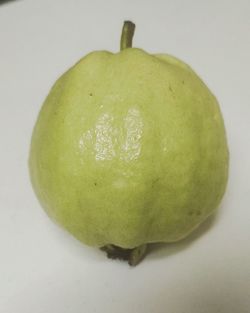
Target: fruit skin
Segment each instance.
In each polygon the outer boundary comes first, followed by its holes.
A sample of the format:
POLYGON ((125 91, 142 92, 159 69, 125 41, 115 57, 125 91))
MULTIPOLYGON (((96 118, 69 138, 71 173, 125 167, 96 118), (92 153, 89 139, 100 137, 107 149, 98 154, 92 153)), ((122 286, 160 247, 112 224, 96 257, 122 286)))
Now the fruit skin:
POLYGON ((33 132, 30 154, 29 164, 32 183, 37 196, 49 216, 84 243, 97 247, 112 244, 125 248, 132 248, 148 242, 172 242, 184 238, 216 209, 220 202, 225 190, 228 174, 228 150, 223 121, 216 99, 206 86, 190 67, 179 60, 168 55, 151 55, 139 49, 129 48, 115 54, 104 51, 90 53, 58 79, 49 94, 41 110, 33 132))

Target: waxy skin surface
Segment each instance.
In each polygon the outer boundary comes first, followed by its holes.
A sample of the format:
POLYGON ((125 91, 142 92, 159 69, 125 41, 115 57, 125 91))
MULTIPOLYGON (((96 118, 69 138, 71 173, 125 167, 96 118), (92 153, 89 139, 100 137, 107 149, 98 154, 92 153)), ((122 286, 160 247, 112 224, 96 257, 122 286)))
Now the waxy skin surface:
POLYGON ((58 79, 49 94, 41 110, 33 132, 29 161, 30 173, 34 190, 42 205, 50 217, 65 228, 77 238, 88 245, 99 247, 112 244, 125 248, 133 248, 148 242, 173 242, 185 237, 202 222, 218 207, 226 187, 228 172, 228 151, 223 121, 216 99, 206 86, 190 67, 170 55, 151 55, 139 49, 129 48, 116 54, 100 51, 90 53, 58 79))

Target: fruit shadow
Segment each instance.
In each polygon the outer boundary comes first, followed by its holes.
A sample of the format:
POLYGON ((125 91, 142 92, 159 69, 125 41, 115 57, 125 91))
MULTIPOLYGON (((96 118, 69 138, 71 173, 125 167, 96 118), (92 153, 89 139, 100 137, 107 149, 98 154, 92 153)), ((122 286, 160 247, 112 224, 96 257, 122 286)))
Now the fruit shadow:
POLYGON ((0 0, 0 5, 6 4, 10 2, 17 1, 15 0, 0 0))
POLYGON ((185 238, 177 242, 169 243, 153 243, 148 245, 148 252, 147 254, 149 259, 157 259, 163 257, 167 257, 172 255, 178 253, 187 248, 197 240, 203 235, 209 231, 218 219, 218 213, 215 213, 210 216, 200 225, 191 233, 185 238))

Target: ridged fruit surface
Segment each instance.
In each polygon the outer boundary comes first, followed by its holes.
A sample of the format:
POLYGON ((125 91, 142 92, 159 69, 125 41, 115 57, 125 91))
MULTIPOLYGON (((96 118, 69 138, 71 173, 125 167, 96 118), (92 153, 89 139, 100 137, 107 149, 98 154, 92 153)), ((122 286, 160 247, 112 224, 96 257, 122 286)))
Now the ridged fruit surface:
POLYGON ((115 54, 104 51, 90 53, 58 79, 49 94, 41 110, 33 132, 29 163, 33 187, 41 203, 49 216, 84 243, 98 247, 110 244, 125 248, 132 248, 150 242, 170 242, 179 240, 187 235, 210 215, 219 205, 225 190, 228 173, 228 151, 223 121, 216 99, 199 77, 189 66, 169 55, 151 55, 139 49, 129 48, 115 54))

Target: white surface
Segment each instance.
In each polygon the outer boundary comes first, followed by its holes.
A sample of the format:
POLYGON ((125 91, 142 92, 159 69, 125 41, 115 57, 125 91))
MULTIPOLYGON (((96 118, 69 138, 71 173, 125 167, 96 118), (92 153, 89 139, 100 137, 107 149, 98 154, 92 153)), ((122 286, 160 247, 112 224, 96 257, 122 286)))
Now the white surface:
POLYGON ((149 1, 93 0, 89 1, 79 0, 21 0, 0 5, 0 183, 0 313, 64 313, 69 312, 106 313, 245 313, 250 312, 250 89, 249 84, 250 62, 250 0, 189 0, 149 1), (197 71, 216 95, 220 102, 226 125, 231 156, 230 177, 227 192, 216 219, 207 223, 198 231, 184 242, 160 247, 151 252, 139 266, 132 269, 125 263, 108 260, 102 252, 82 245, 52 223, 43 212, 36 199, 29 183, 27 161, 31 132, 40 107, 50 87, 58 76, 87 52, 97 49, 118 50, 121 27, 124 19, 131 19, 138 24, 133 44, 152 52, 168 52, 185 60, 197 71))

